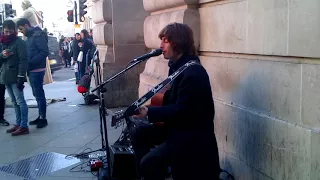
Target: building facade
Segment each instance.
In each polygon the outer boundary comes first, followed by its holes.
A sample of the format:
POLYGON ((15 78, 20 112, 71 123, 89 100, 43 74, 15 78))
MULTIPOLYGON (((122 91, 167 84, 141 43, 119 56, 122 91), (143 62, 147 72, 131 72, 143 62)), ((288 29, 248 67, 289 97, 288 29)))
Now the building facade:
MULTIPOLYGON (((219 150, 221 167, 232 173, 237 180, 265 180, 274 179, 301 180, 316 179, 320 177, 320 39, 320 0, 220 0, 135 0, 135 13, 139 12, 141 18, 138 23, 134 24, 136 31, 119 31, 115 26, 121 24, 122 28, 131 29, 133 25, 131 19, 127 19, 127 14, 119 13, 115 1, 107 0, 96 1, 100 6, 96 8, 101 18, 96 18, 95 22, 100 23, 94 32, 100 36, 100 43, 105 52, 101 55, 106 61, 104 73, 111 75, 121 69, 130 58, 126 57, 121 60, 114 56, 118 54, 131 54, 122 46, 116 45, 120 38, 122 43, 127 42, 132 42, 133 35, 143 34, 139 42, 139 48, 140 52, 134 55, 142 54, 145 45, 149 49, 158 48, 160 41, 157 37, 160 30, 170 22, 179 22, 187 24, 193 29, 197 48, 203 65, 206 69, 210 77, 212 87, 216 113, 214 121, 219 150)), ((125 89, 139 89, 139 97, 166 77, 168 69, 166 60, 160 56, 150 59, 142 68, 143 72, 134 70, 129 74, 134 75, 133 81, 119 85, 125 89)), ((122 0, 122 12, 128 11, 126 7, 132 7, 131 1, 122 0)), ((127 96, 116 96, 120 101, 127 96)))
MULTIPOLYGON (((93 28, 93 39, 99 51, 102 70, 102 79, 105 81, 125 68, 128 63, 136 57, 146 53, 148 50, 145 45, 143 31, 143 27, 144 21, 148 14, 143 8, 143 4, 142 0, 133 0, 135 1, 121 0, 114 1, 108 0, 93 0, 92 13, 92 21, 96 24, 93 28)), ((142 72, 144 68, 144 63, 133 68, 128 72, 123 74, 116 79, 105 86, 107 93, 105 93, 106 103, 106 107, 113 107, 126 106, 132 103, 138 98, 139 76, 142 72)))

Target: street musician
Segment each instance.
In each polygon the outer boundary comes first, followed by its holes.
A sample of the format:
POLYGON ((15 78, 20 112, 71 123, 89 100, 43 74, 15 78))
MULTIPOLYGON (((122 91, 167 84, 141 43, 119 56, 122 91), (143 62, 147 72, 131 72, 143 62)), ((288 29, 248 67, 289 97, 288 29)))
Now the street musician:
MULTIPOLYGON (((162 106, 143 106, 138 109, 138 114, 134 117, 141 118, 148 118, 149 122, 155 124, 159 122, 163 122, 163 126, 147 124, 136 127, 131 134, 132 145, 135 152, 138 170, 138 175, 145 180, 164 180, 169 166, 171 167, 174 180, 215 180, 219 179, 220 168, 217 144, 214 132, 214 125, 213 121, 215 113, 214 104, 209 77, 204 67, 200 65, 196 65, 188 68, 173 81, 167 89, 164 95, 162 106)), ((166 26, 158 35, 161 40, 160 48, 162 49, 164 58, 169 60, 169 76, 190 60, 194 60, 200 62, 195 50, 193 33, 190 27, 184 24, 178 23, 173 23, 166 26)))

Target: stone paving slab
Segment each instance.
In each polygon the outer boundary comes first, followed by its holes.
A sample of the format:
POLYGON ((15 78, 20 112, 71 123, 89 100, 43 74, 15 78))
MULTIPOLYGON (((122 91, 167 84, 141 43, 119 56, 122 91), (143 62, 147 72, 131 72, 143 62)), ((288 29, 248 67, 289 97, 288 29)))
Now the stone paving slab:
MULTIPOLYGON (((64 154, 81 153, 85 148, 97 149, 101 148, 100 125, 98 105, 86 106, 83 105, 84 101, 82 95, 78 93, 74 81, 63 81, 45 85, 46 98, 61 98, 66 97, 66 101, 58 102, 48 105, 47 110, 47 117, 49 125, 42 129, 37 129, 33 126, 30 126, 30 134, 16 137, 13 137, 5 132, 9 127, 0 127, 0 141, 1 145, 0 150, 0 165, 5 165, 37 155, 46 152, 54 152, 64 154)), ((79 173, 69 172, 72 166, 36 179, 43 180, 71 180, 75 179, 84 180, 92 180, 97 178, 90 173, 78 172, 79 173)), ((116 129, 108 127, 110 143, 114 142, 120 135, 121 128, 116 129)), ((15 124, 15 116, 13 108, 6 108, 5 117, 11 124, 15 124)), ((21 180, 22 178, 2 172, 0 172, 0 180, 21 180)), ((34 120, 37 116, 38 113, 36 108, 29 108, 29 120, 34 120)), ((32 98, 32 93, 30 87, 26 86, 25 91, 25 98, 32 98)), ((110 117, 107 117, 107 121, 110 122, 110 117)))

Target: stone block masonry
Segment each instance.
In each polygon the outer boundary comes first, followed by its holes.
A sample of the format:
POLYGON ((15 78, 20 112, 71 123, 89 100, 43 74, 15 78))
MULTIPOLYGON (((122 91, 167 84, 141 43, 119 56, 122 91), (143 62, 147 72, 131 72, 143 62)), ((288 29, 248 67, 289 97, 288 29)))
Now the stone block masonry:
MULTIPOLYGON (((115 1, 109 0, 95 0, 94 2, 92 14, 93 22, 97 25, 93 28, 94 40, 95 44, 97 44, 97 49, 99 50, 102 70, 102 77, 104 82, 111 77, 125 68, 128 63, 135 58, 149 51, 149 49, 145 47, 143 32, 143 27, 144 19, 148 16, 148 12, 144 11, 143 6, 143 0, 119 0, 115 1)), ((141 64, 128 71, 126 74, 121 76, 105 86, 107 90, 105 94, 106 102, 106 107, 113 107, 128 106, 138 98, 139 75, 143 70, 145 64, 141 64)))
MULTIPOLYGON (((217 136, 221 166, 233 174, 237 180, 308 180, 319 179, 320 175, 320 53, 320 1, 316 0, 222 0, 165 0, 161 1, 153 0, 143 0, 144 9, 151 14, 144 20, 144 37, 146 46, 151 49, 158 48, 160 41, 157 37, 160 30, 170 22, 179 22, 189 24, 195 33, 196 46, 199 50, 200 58, 210 77, 216 107, 215 126, 214 130, 217 136)), ((139 95, 142 95, 167 76, 168 69, 166 60, 161 55, 147 62, 144 71, 140 75, 139 95)))

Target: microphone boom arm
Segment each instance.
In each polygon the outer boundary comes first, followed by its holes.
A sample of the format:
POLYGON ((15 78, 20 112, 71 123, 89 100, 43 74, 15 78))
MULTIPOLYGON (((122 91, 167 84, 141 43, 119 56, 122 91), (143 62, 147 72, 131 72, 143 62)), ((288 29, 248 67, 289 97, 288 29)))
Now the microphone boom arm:
POLYGON ((105 85, 110 82, 117 78, 119 76, 127 71, 137 65, 147 59, 143 59, 143 60, 134 61, 128 66, 124 69, 118 73, 111 77, 107 80, 96 87, 97 88, 92 89, 92 92, 94 92, 103 88, 104 86, 105 85))
POLYGON ((101 91, 103 89, 104 85, 110 82, 116 78, 130 69, 140 63, 150 58, 156 56, 160 56, 158 55, 162 54, 162 49, 157 49, 153 51, 137 58, 136 58, 129 63, 126 68, 110 78, 101 84, 96 87, 97 88, 92 89, 92 92, 94 92, 99 89, 101 91))

